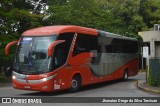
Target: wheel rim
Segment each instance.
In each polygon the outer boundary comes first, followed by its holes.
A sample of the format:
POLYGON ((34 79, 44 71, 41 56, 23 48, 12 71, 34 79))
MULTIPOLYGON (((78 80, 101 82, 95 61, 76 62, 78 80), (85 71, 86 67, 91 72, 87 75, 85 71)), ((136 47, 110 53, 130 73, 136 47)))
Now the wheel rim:
POLYGON ((125 72, 125 79, 128 79, 128 74, 129 73, 125 72))
POLYGON ((77 88, 78 84, 77 80, 72 80, 72 86, 73 88, 77 88))

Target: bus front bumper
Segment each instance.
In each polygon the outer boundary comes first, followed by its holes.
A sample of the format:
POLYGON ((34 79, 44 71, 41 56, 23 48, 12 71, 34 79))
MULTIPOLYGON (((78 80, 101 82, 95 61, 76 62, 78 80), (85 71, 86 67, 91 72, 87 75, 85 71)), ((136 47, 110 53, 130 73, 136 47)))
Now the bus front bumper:
POLYGON ((15 80, 17 79, 12 79, 12 85, 15 89, 28 90, 36 91, 47 92, 53 92, 54 90, 54 85, 53 80, 49 80, 45 82, 37 83, 30 83, 26 81, 27 82, 22 82, 15 80))
POLYGON ((59 90, 66 89, 68 84, 67 83, 66 79, 64 79, 56 78, 57 74, 51 75, 50 76, 41 78, 33 75, 33 76, 24 77, 24 75, 21 75, 14 72, 14 74, 12 76, 12 86, 16 89, 29 90, 36 91, 47 92, 51 92, 59 90))

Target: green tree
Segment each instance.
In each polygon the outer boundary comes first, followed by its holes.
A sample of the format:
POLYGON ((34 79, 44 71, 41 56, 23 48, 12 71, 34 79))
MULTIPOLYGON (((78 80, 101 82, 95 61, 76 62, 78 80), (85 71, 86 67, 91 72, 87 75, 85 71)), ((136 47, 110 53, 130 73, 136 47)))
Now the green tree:
POLYGON ((111 13, 113 18, 112 21, 112 26, 111 26, 113 30, 111 31, 125 36, 132 36, 137 35, 138 31, 142 30, 142 28, 146 26, 145 25, 143 22, 143 18, 140 16, 139 15, 139 10, 140 4, 139 0, 133 0, 135 1, 129 0, 107 0, 105 4, 105 9, 106 9, 111 13))
POLYGON ((34 11, 38 11, 33 3, 34 0, 30 0, 26 1, 22 0, 1 0, 0 5, 0 35, 15 35, 19 34, 19 35, 24 31, 30 28, 36 27, 41 25, 42 18, 41 15, 34 11))
POLYGON ((160 24, 160 14, 159 16, 160 12, 160 0, 140 0, 140 9, 139 14, 143 19, 145 23, 149 29, 153 27, 154 24, 160 24))
POLYGON ((110 20, 110 15, 108 11, 101 11, 100 7, 96 4, 95 0, 68 0, 70 1, 66 1, 58 5, 50 5, 49 11, 50 15, 48 19, 48 24, 59 25, 71 25, 69 24, 75 25, 79 25, 81 26, 94 28, 104 30, 109 28, 110 20))

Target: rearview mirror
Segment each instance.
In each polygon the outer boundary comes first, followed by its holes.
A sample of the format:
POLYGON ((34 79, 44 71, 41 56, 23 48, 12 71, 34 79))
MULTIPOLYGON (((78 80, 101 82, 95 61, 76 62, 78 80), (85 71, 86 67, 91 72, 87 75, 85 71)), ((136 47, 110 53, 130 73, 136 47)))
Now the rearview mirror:
POLYGON ((13 45, 17 44, 18 42, 19 41, 14 41, 9 43, 8 43, 5 48, 5 55, 8 56, 9 52, 9 48, 13 45))
POLYGON ((48 57, 52 56, 52 55, 54 51, 54 47, 59 44, 65 42, 65 40, 59 40, 55 41, 49 45, 48 50, 48 57))

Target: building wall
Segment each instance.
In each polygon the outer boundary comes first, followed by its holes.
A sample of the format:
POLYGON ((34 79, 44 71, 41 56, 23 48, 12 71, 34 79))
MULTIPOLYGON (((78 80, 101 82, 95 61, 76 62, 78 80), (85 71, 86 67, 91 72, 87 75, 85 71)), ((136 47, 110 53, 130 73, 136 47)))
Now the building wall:
POLYGON ((150 42, 153 38, 154 40, 155 41, 160 41, 160 31, 143 31, 145 32, 140 32, 140 34, 142 37, 144 42, 150 42))
POLYGON ((156 57, 160 57, 160 31, 146 31, 138 33, 142 36, 143 40, 143 42, 149 42, 150 44, 150 57, 152 58, 156 57))

